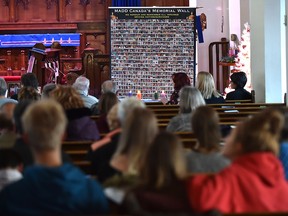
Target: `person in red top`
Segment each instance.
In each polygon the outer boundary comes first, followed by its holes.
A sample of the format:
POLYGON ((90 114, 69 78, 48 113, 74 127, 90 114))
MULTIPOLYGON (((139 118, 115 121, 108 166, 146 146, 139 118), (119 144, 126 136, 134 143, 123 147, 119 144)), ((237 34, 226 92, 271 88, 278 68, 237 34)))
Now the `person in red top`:
POLYGON ((231 165, 219 173, 214 175, 197 175, 189 178, 187 182, 190 206, 196 211, 203 212, 216 209, 223 213, 265 212, 288 212, 288 185, 285 179, 283 167, 277 157, 279 149, 278 139, 284 121, 281 115, 278 111, 269 109, 241 123, 237 127, 227 139, 224 152, 232 161, 231 165))

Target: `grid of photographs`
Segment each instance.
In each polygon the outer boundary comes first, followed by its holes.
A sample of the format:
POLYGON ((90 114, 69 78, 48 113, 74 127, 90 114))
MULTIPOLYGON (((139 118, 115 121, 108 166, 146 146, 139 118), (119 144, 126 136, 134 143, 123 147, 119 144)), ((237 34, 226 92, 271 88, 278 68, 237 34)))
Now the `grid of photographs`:
POLYGON ((125 96, 132 92, 132 96, 136 94, 139 89, 144 99, 153 99, 155 91, 160 92, 164 91, 169 96, 173 91, 173 83, 171 77, 173 73, 182 72, 187 73, 191 79, 191 83, 194 83, 194 71, 195 67, 194 63, 195 43, 195 39, 194 18, 183 17, 167 19, 126 19, 122 17, 120 19, 112 13, 111 20, 111 79, 116 82, 120 91, 120 95, 125 96))

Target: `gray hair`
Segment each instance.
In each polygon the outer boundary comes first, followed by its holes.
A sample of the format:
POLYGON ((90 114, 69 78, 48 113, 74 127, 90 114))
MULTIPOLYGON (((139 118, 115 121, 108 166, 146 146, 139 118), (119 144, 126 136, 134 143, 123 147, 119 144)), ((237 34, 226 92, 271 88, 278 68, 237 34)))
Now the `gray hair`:
POLYGON ((197 107, 205 105, 205 102, 203 97, 199 90, 197 88, 189 86, 184 86, 180 91, 180 100, 179 105, 180 109, 180 113, 190 113, 196 109, 197 107))
POLYGON ((7 91, 7 84, 4 78, 0 77, 0 96, 5 96, 5 95, 7 91))
POLYGON ((104 93, 108 92, 112 92, 116 94, 117 90, 118 90, 117 85, 116 83, 110 80, 107 80, 103 82, 101 88, 102 88, 102 92, 104 93))
POLYGON ((118 117, 121 124, 123 126, 125 122, 126 118, 130 112, 131 113, 135 108, 144 108, 146 107, 145 103, 144 103, 140 100, 135 97, 128 97, 130 98, 126 98, 120 102, 118 109, 118 117))
POLYGON ((88 89, 89 91, 90 82, 88 78, 87 80, 87 78, 83 76, 79 76, 75 81, 73 85, 72 85, 79 93, 87 96, 88 94, 88 89))

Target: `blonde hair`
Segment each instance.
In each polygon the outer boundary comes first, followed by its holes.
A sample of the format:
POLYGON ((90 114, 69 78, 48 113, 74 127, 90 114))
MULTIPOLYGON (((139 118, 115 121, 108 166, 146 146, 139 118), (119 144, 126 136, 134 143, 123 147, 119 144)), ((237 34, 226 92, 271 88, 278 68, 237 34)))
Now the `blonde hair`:
POLYGON ((199 90, 196 88, 188 86, 186 86, 182 88, 180 92, 180 101, 179 103, 180 113, 190 113, 196 109, 197 107, 205 105, 205 102, 199 90))
POLYGON ((155 114, 150 110, 143 108, 135 108, 128 116, 122 131, 120 139, 117 150, 115 155, 127 155, 128 160, 129 164, 128 170, 135 171, 137 172, 139 167, 143 163, 145 163, 144 159, 146 155, 146 153, 154 138, 158 132, 158 128, 157 121, 155 114))
POLYGON ((177 136, 170 132, 162 131, 155 138, 149 149, 145 158, 145 161, 140 168, 139 176, 140 183, 146 186, 159 189, 169 186, 173 185, 177 181, 184 179, 187 175, 186 160, 185 162, 184 151, 182 144, 180 140, 177 136))
POLYGON ((69 86, 65 86, 61 85, 63 86, 59 86, 51 92, 51 98, 55 99, 57 101, 62 105, 65 110, 72 109, 82 108, 84 107, 84 103, 80 95, 79 94, 73 87, 69 86))
POLYGON ((282 114, 278 111, 274 109, 266 109, 252 118, 245 121, 239 124, 236 129, 235 133, 234 142, 238 142, 242 144, 242 149, 243 153, 256 152, 273 152, 276 156, 279 152, 279 140, 284 123, 284 119, 282 114))
POLYGON ((29 138, 29 143, 32 149, 37 152, 48 151, 60 148, 63 134, 65 133, 66 126, 67 124, 67 120, 65 115, 63 109, 59 103, 50 99, 44 99, 36 102, 30 105, 25 112, 22 118, 22 121, 24 133, 28 133, 27 134, 29 138))
POLYGON ((201 93, 204 98, 206 99, 210 99, 212 96, 212 95, 216 97, 220 97, 221 96, 217 91, 215 87, 215 85, 213 77, 209 72, 202 71, 198 73, 197 78, 196 86, 201 93))

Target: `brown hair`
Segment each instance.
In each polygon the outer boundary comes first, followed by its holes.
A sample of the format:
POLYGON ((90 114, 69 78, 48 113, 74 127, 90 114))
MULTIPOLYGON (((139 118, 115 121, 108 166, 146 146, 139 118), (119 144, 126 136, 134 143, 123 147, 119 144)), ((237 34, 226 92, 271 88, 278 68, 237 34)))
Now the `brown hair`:
POLYGON ((71 86, 64 86, 59 85, 58 87, 51 92, 51 98, 55 99, 57 101, 62 105, 65 110, 71 109, 82 108, 84 107, 84 103, 81 97, 77 91, 76 89, 75 89, 71 86))
POLYGON ((18 101, 28 100, 32 100, 36 101, 40 99, 41 97, 41 96, 38 92, 34 87, 30 87, 31 86, 27 87, 23 87, 19 90, 18 97, 18 101))
POLYGON ((118 99, 116 95, 112 92, 105 92, 107 93, 103 93, 100 98, 99 103, 99 110, 100 114, 105 114, 105 113, 107 114, 112 107, 117 103, 118 103, 118 99))
POLYGON ((265 110, 251 118, 239 124, 236 129, 235 133, 234 142, 238 142, 242 144, 242 149, 243 153, 256 152, 271 152, 277 155, 279 152, 279 140, 280 136, 284 123, 284 119, 282 114, 278 111, 272 108, 270 108, 265 110))
POLYGON ((200 107, 199 107, 193 112, 191 121, 192 129, 198 141, 200 146, 199 147, 208 151, 218 150, 221 137, 221 135, 219 125, 219 118, 218 114, 213 108, 206 106, 202 106, 200 107))
POLYGON ((141 184, 145 185, 145 186, 158 189, 170 186, 174 183, 186 177, 187 173, 183 147, 181 141, 177 136, 170 132, 162 131, 155 138, 149 149, 145 158, 145 161, 140 168, 139 177, 141 184))
POLYGON ((158 131, 157 119, 153 111, 143 108, 135 108, 128 116, 125 122, 121 135, 117 150, 115 155, 127 155, 129 162, 130 169, 137 171, 141 163, 145 163, 144 160, 147 151, 158 131))

